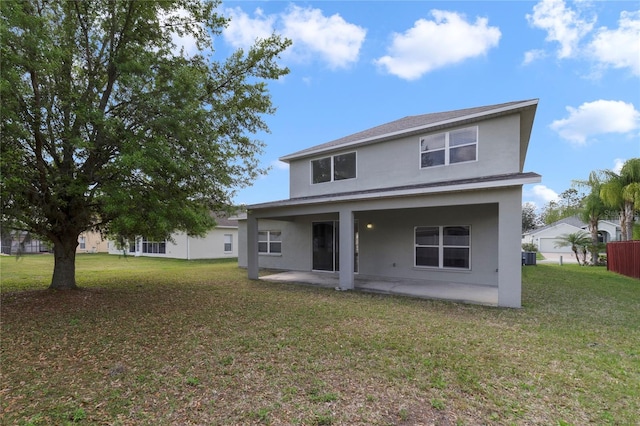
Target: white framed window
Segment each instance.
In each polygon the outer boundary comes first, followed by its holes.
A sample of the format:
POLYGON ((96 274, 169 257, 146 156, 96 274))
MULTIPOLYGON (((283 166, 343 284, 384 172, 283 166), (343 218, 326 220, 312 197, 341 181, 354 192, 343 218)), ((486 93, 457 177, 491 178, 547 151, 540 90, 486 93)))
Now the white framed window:
POLYGON ((282 250, 282 235, 281 231, 277 230, 271 230, 267 231, 258 231, 258 252, 262 254, 281 254, 282 250))
POLYGON ((420 160, 421 168, 425 168, 444 165, 475 161, 477 160, 478 130, 477 126, 469 127, 420 137, 420 152, 421 156, 420 160))
POLYGON ((159 254, 166 254, 166 241, 158 242, 153 241, 149 241, 143 238, 142 245, 142 253, 159 254))
POLYGON ((416 267, 428 267, 446 269, 470 269, 470 226, 464 225, 462 226, 421 226, 415 227, 414 255, 416 267))
POLYGON ((231 234, 224 234, 224 251, 225 253, 229 253, 233 251, 233 235, 231 234))
POLYGON ((79 249, 84 250, 86 249, 86 240, 85 236, 79 236, 79 249))
POLYGON ((356 152, 335 155, 313 160, 311 162, 312 183, 315 184, 341 180, 356 178, 356 152))

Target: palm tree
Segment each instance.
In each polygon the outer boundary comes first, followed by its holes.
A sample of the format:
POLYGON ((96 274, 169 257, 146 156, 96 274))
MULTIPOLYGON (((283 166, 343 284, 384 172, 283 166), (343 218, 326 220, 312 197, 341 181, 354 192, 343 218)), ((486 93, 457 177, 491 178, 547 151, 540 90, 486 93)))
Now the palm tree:
POLYGON ((555 244, 555 248, 570 246, 576 257, 578 264, 581 265, 579 255, 579 251, 583 253, 583 263, 586 264, 586 249, 591 243, 591 238, 587 232, 581 230, 574 233, 560 235, 558 238, 559 241, 555 244))
POLYGON ((621 217, 622 240, 631 240, 632 236, 634 219, 634 213, 640 210, 640 158, 633 158, 625 162, 619 174, 611 171, 604 171, 608 179, 602 185, 600 191, 600 196, 605 204, 609 207, 619 209, 621 217))
POLYGON ((580 219, 588 224, 589 229, 591 236, 591 243, 589 247, 591 254, 591 263, 595 266, 598 262, 598 256, 601 245, 598 240, 598 227, 599 221, 606 215, 607 207, 600 196, 602 181, 599 173, 595 172, 591 172, 588 181, 577 181, 576 184, 590 188, 590 193, 583 198, 582 203, 582 208, 579 215, 580 219))

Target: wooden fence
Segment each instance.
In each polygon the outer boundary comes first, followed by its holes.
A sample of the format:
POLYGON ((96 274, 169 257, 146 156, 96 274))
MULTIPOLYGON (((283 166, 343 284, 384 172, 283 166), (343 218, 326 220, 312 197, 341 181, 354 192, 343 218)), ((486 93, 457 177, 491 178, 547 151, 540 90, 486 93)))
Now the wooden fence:
POLYGON ((624 275, 640 279, 640 241, 625 241, 623 242, 613 242, 607 244, 607 269, 624 275))

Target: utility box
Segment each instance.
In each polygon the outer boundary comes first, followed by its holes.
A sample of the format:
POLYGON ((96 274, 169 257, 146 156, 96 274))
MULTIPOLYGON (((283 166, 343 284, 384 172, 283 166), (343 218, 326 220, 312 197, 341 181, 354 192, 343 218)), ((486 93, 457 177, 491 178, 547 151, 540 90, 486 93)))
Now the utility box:
POLYGON ((536 265, 536 252, 522 252, 522 265, 536 265))

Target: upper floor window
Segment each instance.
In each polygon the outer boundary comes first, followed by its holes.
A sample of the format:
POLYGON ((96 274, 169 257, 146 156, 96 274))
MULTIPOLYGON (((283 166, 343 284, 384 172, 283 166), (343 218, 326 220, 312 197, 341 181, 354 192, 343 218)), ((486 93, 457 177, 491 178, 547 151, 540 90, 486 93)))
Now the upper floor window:
POLYGON ((421 168, 465 162, 476 161, 477 156, 478 126, 471 127, 420 137, 421 163, 421 168))
POLYGON ((326 157, 311 161, 312 167, 312 184, 348 179, 356 178, 356 155, 355 151, 350 153, 342 154, 326 157))

